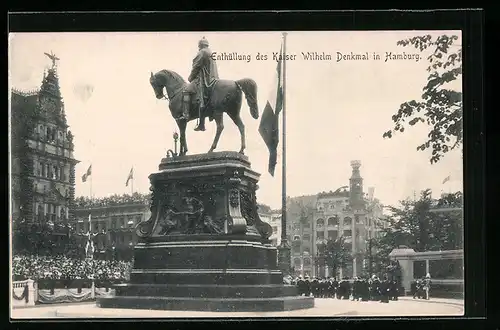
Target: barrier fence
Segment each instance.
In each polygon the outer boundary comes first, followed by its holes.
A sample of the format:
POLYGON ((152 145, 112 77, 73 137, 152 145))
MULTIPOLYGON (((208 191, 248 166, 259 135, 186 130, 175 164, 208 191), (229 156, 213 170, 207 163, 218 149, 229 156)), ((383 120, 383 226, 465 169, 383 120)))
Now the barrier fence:
POLYGON ((111 286, 124 282, 119 280, 82 280, 78 279, 74 280, 60 280, 44 279, 36 282, 30 279, 26 280, 20 281, 13 281, 11 305, 13 308, 34 306, 36 304, 53 304, 92 301, 101 296, 114 295, 114 290, 111 286))

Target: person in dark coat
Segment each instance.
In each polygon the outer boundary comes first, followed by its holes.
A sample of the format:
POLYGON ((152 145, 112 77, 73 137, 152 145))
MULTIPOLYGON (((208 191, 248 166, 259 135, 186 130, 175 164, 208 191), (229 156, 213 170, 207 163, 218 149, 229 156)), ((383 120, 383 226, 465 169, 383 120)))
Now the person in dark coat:
POLYGON ((344 278, 341 278, 338 285, 337 295, 338 299, 343 299, 345 288, 345 282, 344 278))
POLYGON ((372 301, 379 301, 380 299, 380 286, 381 282, 380 281, 376 275, 374 275, 372 279, 371 290, 372 301))
POLYGON ((344 280, 343 298, 345 300, 349 300, 351 292, 351 285, 348 277, 345 277, 344 280))
POLYGON ((301 296, 306 294, 306 290, 305 286, 306 286, 304 279, 301 277, 300 277, 297 282, 297 287, 299 295, 301 296))
POLYGON ((416 299, 417 295, 417 280, 416 282, 415 280, 411 282, 410 288, 413 299, 416 299))
POLYGON ((311 288, 311 281, 309 277, 310 276, 306 276, 304 283, 305 283, 304 288, 305 292, 304 293, 306 297, 308 297, 310 296, 312 291, 311 288))
POLYGON ((390 296, 391 300, 397 301, 398 299, 399 293, 399 289, 398 284, 394 279, 392 282, 391 280, 390 294, 391 292, 390 296))
POLYGON ((418 299, 422 299, 423 295, 423 284, 421 280, 419 278, 416 282, 416 290, 417 294, 416 295, 418 299))
POLYGON ((361 288, 362 294, 362 301, 369 301, 370 299, 370 290, 369 283, 368 279, 364 278, 363 278, 361 282, 361 284, 362 290, 361 288))
POLYGON ((326 278, 321 281, 321 297, 323 298, 327 298, 328 296, 328 292, 329 282, 326 278))
POLYGON ((353 287, 353 299, 354 301, 358 301, 361 299, 362 293, 362 286, 360 278, 356 277, 354 278, 353 287))
POLYGON ((380 302, 383 303, 389 303, 390 287, 390 283, 386 275, 385 275, 383 279, 380 284, 380 302))

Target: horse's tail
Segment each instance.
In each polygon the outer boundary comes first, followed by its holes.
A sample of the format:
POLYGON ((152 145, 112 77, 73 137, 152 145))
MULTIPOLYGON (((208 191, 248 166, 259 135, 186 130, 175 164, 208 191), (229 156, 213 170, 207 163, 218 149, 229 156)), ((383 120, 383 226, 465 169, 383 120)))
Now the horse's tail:
POLYGON ((256 82, 252 79, 248 78, 244 78, 236 81, 237 86, 244 92, 247 103, 250 109, 251 116, 255 119, 259 119, 259 113, 257 101, 257 86, 256 82))

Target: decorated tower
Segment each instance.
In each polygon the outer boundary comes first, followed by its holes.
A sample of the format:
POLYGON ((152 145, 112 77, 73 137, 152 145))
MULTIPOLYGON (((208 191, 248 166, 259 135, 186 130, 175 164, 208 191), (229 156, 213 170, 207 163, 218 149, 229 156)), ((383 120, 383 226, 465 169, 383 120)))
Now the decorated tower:
POLYGON ((60 60, 53 54, 44 53, 52 60, 52 66, 45 72, 38 96, 37 104, 35 108, 35 117, 33 128, 33 134, 30 140, 30 145, 33 152, 32 156, 33 174, 36 179, 33 188, 34 195, 33 200, 34 219, 39 221, 63 224, 70 223, 73 217, 73 207, 75 191, 75 179, 74 174, 75 166, 78 162, 73 155, 74 146, 73 139, 67 123, 63 100, 61 96, 57 71, 56 61, 60 60))
POLYGON ((363 179, 360 174, 361 161, 357 160, 351 161, 352 173, 350 180, 350 205, 353 210, 359 210, 364 208, 363 187, 363 179))

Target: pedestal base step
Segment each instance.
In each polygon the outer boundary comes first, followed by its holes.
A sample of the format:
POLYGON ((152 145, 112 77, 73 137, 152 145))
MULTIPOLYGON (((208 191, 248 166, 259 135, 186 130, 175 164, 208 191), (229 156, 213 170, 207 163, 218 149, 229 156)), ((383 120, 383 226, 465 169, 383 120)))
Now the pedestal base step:
POLYGON ((121 297, 105 297, 97 299, 97 306, 101 308, 134 309, 167 310, 200 311, 225 312, 254 312, 277 311, 285 311, 312 308, 314 307, 314 298, 297 296, 270 298, 185 298, 168 297, 126 296, 121 297))
POLYGON ((119 284, 112 287, 116 290, 116 296, 131 296, 180 297, 203 298, 270 298, 292 296, 299 296, 295 286, 279 284, 279 285, 207 285, 183 284, 178 285, 166 284, 119 284))

